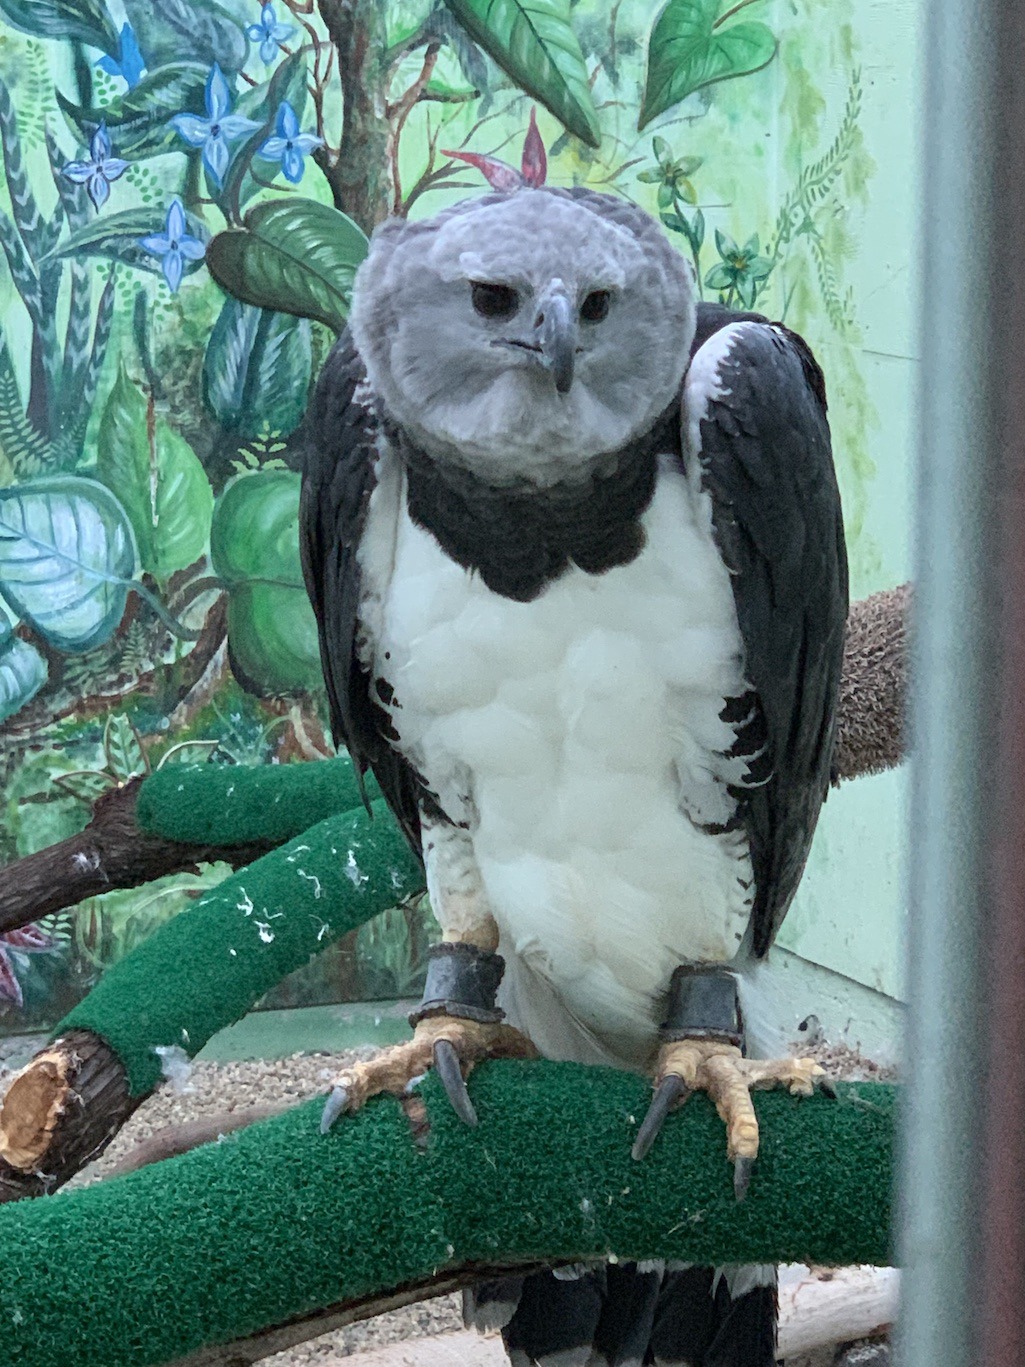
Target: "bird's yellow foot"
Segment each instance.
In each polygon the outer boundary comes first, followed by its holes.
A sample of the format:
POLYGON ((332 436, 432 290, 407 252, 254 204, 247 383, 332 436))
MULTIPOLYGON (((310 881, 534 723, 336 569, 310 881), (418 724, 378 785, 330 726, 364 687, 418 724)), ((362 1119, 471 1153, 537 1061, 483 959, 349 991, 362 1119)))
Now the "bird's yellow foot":
POLYGON ((352 1065, 337 1078, 325 1106, 321 1121, 321 1132, 326 1133, 341 1114, 357 1112, 372 1097, 382 1094, 401 1096, 407 1092, 411 1083, 434 1067, 457 1114, 469 1125, 477 1125, 477 1117, 464 1081, 476 1064, 486 1058, 537 1058, 537 1050, 525 1035, 509 1025, 434 1014, 423 1018, 417 1023, 412 1041, 387 1049, 371 1060, 352 1065))
POLYGON ((743 1058, 740 1047, 718 1038, 690 1038, 665 1042, 660 1049, 654 1079, 655 1095, 632 1148, 633 1158, 640 1159, 648 1152, 670 1110, 682 1104, 693 1091, 703 1090, 711 1097, 727 1129, 727 1156, 734 1165, 734 1188, 737 1201, 744 1199, 759 1146, 759 1129, 750 1091, 784 1086, 794 1095, 811 1096, 817 1087, 829 1094, 835 1094, 821 1066, 809 1057, 761 1061, 743 1058))

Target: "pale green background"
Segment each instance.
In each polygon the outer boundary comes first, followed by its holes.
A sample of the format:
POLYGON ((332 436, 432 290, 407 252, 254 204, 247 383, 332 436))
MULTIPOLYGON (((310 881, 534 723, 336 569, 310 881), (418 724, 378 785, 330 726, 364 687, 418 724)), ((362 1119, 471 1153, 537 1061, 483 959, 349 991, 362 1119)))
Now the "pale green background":
MULTIPOLYGON (((867 488, 863 530, 854 540, 852 592, 857 597, 910 578, 909 550, 913 520, 913 407, 916 382, 917 311, 914 244, 918 237, 921 49, 919 0, 877 0, 857 5, 856 27, 864 76, 863 131, 875 167, 867 203, 852 210, 856 252, 849 266, 863 338, 856 348, 859 368, 871 394, 876 417, 865 435, 874 472, 867 488)), ((906 832, 907 766, 900 771, 843 785, 827 802, 805 880, 780 936, 779 944, 887 995, 903 995, 906 904, 903 862, 906 832)), ((818 349, 830 383, 832 347, 818 349)), ((843 101, 842 79, 830 91, 830 99, 843 101)))

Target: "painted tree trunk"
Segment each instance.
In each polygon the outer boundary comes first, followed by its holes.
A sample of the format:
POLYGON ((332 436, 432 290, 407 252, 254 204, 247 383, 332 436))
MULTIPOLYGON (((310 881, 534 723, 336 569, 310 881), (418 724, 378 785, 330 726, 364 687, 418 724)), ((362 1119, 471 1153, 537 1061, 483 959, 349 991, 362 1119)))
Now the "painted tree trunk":
POLYGON ((389 128, 384 112, 386 41, 385 8, 378 0, 317 0, 320 13, 336 50, 343 90, 343 130, 338 159, 328 167, 321 163, 331 187, 335 206, 349 216, 368 234, 390 211, 390 189, 387 152, 389 128))

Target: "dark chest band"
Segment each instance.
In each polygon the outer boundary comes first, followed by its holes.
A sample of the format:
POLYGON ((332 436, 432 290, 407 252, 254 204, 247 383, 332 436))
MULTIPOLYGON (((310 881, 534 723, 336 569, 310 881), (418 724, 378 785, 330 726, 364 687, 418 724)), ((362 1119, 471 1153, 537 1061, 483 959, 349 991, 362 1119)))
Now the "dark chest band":
POLYGON ((400 430, 388 433, 397 441, 407 470, 408 510, 413 521, 433 535, 452 560, 479 574, 491 591, 517 601, 530 602, 573 564, 593 575, 631 562, 642 550, 645 538, 640 520, 654 494, 658 453, 680 451, 679 405, 677 400, 643 436, 601 460, 601 467, 578 481, 540 489, 525 483, 497 488, 467 471, 440 464, 414 446, 400 430))

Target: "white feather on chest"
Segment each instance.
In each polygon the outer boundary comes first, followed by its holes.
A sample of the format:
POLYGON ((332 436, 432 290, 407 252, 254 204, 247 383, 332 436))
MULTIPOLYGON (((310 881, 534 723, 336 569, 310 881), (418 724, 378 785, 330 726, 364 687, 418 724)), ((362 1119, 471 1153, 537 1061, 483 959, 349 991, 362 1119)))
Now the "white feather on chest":
POLYGON ((671 972, 681 963, 733 960, 747 931, 751 902, 751 870, 744 833, 707 834, 698 823, 724 822, 734 808, 723 781, 742 777, 721 757, 733 740, 733 729, 719 718, 724 698, 744 691, 740 635, 727 571, 713 542, 708 500, 667 456, 660 465, 655 496, 643 518, 647 544, 633 563, 592 576, 573 567, 528 604, 505 599, 447 557, 434 538, 407 516, 402 471, 395 457, 383 455, 361 545, 361 649, 365 663, 394 687, 392 717, 403 751, 434 790, 451 819, 469 822, 474 854, 508 958, 504 1003, 546 1055, 642 1065, 650 1052, 671 972))

